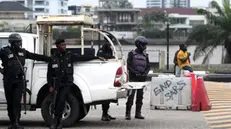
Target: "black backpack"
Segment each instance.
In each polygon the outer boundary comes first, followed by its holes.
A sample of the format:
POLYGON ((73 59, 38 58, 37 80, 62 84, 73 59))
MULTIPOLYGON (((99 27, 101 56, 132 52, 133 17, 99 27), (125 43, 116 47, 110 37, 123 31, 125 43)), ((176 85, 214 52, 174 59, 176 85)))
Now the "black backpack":
POLYGON ((178 52, 181 50, 177 50, 179 51, 176 51, 173 61, 173 62, 176 66, 178 63, 177 62, 177 58, 178 52))

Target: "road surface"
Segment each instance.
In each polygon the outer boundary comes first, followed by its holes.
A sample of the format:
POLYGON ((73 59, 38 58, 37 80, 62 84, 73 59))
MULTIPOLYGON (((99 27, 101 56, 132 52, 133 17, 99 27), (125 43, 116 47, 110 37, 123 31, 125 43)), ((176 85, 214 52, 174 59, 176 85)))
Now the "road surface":
MULTIPOLYGON (((149 101, 150 103, 150 88, 148 88, 144 95, 144 105, 142 110, 143 114, 146 118, 145 120, 140 120, 134 119, 134 107, 132 113, 132 120, 128 121, 124 120, 125 108, 126 99, 121 99, 118 106, 114 103, 111 104, 110 113, 113 116, 117 117, 117 120, 106 122, 101 121, 101 115, 102 111, 101 109, 101 105, 98 105, 96 110, 94 109, 90 110, 89 114, 83 120, 76 124, 70 128, 85 129, 118 129, 116 128, 123 129, 210 129, 201 112, 182 111, 170 110, 150 110, 149 101)), ((36 111, 30 112, 26 115, 22 114, 21 124, 27 129, 43 129, 47 128, 45 125, 40 113, 40 109, 36 111)), ((0 129, 8 128, 7 127, 9 123, 7 115, 7 111, 0 111, 0 129)))

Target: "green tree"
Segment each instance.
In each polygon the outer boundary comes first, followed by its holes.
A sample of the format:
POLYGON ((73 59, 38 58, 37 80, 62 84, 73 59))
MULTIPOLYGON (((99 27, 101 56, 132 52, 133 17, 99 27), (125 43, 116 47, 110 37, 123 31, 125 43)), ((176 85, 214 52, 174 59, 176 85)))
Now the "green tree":
POLYGON ((199 25, 193 28, 193 29, 188 38, 186 42, 187 44, 191 43, 195 43, 197 45, 194 51, 193 60, 194 60, 198 59, 201 55, 205 55, 205 57, 202 63, 203 63, 207 62, 210 57, 213 53, 213 50, 219 45, 224 45, 224 46, 226 50, 226 54, 224 58, 223 63, 231 63, 231 14, 230 1, 228 0, 223 0, 223 7, 219 6, 217 2, 215 1, 211 1, 209 6, 216 9, 216 13, 212 13, 209 11, 204 9, 200 9, 198 10, 198 14, 200 14, 205 15, 208 21, 208 24, 204 25, 199 25))
POLYGON ((165 22, 167 19, 167 18, 164 12, 160 12, 154 11, 150 13, 146 13, 143 17, 143 26, 144 32, 143 30, 142 35, 146 36, 148 38, 165 38, 166 34, 166 31, 162 31, 161 29, 165 28, 165 22))
POLYGON ((123 0, 118 2, 118 7, 121 8, 133 8, 133 5, 127 0, 123 0))
POLYGON ((107 9, 114 8, 133 8, 133 5, 127 0, 100 0, 100 2, 104 2, 103 3, 102 7, 105 8, 109 8, 107 9))
POLYGON ((143 22, 145 23, 156 22, 160 22, 164 23, 167 19, 165 13, 161 11, 153 11, 149 13, 146 13, 143 17, 143 22))
POLYGON ((10 28, 8 27, 10 26, 8 22, 2 21, 4 22, 0 22, 0 31, 3 32, 7 30, 6 28, 10 28))

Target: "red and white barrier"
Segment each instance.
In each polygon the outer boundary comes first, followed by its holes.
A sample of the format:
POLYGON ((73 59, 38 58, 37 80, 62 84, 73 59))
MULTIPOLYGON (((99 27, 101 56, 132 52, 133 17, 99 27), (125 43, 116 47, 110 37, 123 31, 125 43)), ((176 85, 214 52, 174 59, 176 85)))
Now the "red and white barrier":
POLYGON ((201 77, 196 78, 195 74, 194 73, 190 73, 190 74, 184 76, 189 77, 192 79, 192 106, 191 110, 194 111, 206 111, 211 110, 212 105, 209 100, 206 89, 205 87, 203 78, 201 77))

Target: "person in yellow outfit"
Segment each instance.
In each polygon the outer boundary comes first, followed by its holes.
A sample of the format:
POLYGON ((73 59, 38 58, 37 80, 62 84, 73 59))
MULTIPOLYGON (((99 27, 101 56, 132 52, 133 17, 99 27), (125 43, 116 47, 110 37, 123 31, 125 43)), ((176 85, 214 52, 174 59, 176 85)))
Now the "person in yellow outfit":
POLYGON ((177 59, 178 67, 179 65, 180 69, 187 70, 190 72, 193 72, 193 70, 190 64, 190 58, 189 58, 191 54, 188 52, 187 51, 187 46, 185 44, 181 44, 180 46, 180 50, 177 55, 177 59))

